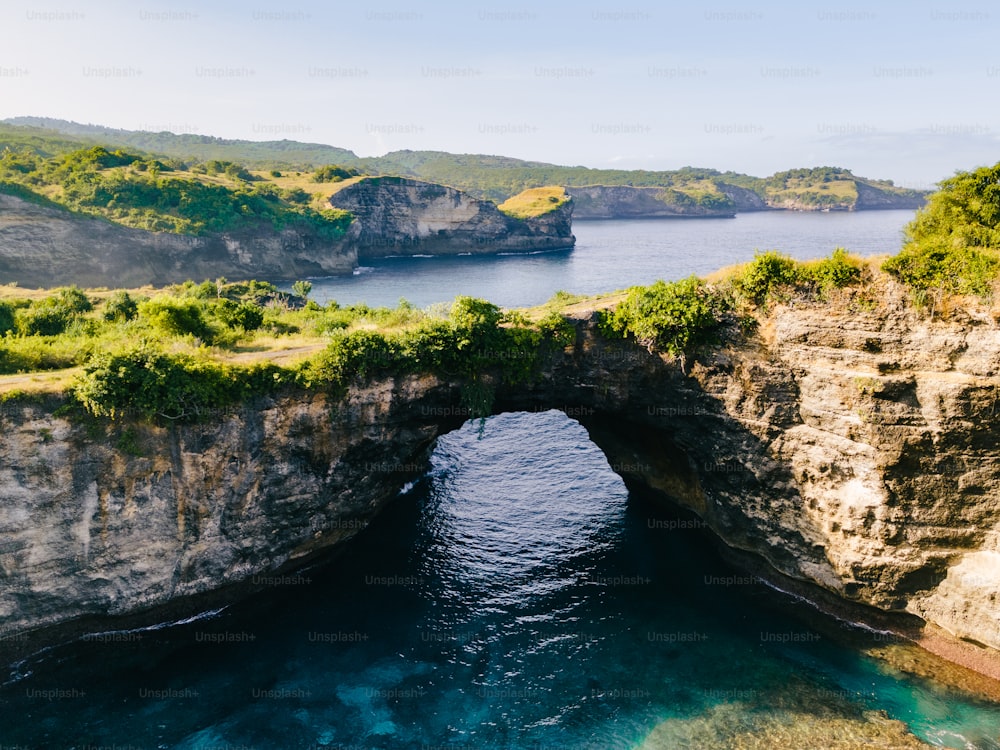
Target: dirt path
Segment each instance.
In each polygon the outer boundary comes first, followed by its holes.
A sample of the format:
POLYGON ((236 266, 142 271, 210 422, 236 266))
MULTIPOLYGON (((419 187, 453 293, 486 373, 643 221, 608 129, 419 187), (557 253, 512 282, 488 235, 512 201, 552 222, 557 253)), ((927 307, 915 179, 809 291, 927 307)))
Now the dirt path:
MULTIPOLYGON (((64 391, 72 379, 83 371, 81 366, 64 369, 5 375, 0 375, 0 394, 21 390, 36 393, 55 393, 64 391)), ((326 343, 316 343, 284 349, 241 352, 218 357, 218 361, 231 364, 247 364, 256 362, 269 361, 281 364, 307 356, 324 348, 326 343)))
POLYGON ((314 353, 324 348, 326 344, 319 343, 278 350, 269 350, 257 352, 252 351, 233 354, 220 358, 220 361, 231 363, 244 363, 268 360, 274 362, 280 362, 314 353))

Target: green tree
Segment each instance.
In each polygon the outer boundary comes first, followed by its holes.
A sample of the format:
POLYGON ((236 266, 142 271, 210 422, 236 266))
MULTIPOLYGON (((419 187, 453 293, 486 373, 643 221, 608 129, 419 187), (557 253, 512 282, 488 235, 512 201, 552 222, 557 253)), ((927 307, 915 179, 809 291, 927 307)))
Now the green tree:
POLYGON ((990 167, 983 167, 970 172, 960 172, 940 183, 940 189, 929 198, 928 202, 906 229, 906 243, 900 253, 887 260, 881 268, 906 284, 918 290, 939 289, 946 292, 989 295, 1000 269, 1000 163, 990 167))
POLYGON ((632 287, 612 314, 609 321, 611 328, 621 334, 630 334, 647 347, 655 347, 681 357, 697 346, 711 342, 719 325, 725 307, 720 297, 712 292, 702 280, 692 276, 682 280, 668 283, 661 280, 647 287, 632 287))
POLYGON ((300 298, 307 299, 312 290, 313 286, 311 282, 306 280, 298 280, 293 283, 292 288, 293 293, 300 298))
POLYGON ((105 304, 103 315, 104 319, 108 321, 129 321, 134 319, 138 313, 138 304, 127 291, 120 290, 115 292, 110 296, 105 304))
POLYGON ((222 299, 216 307, 216 315, 231 329, 241 328, 247 332, 255 331, 262 326, 264 318, 264 312, 260 307, 250 302, 237 302, 227 299, 222 299))

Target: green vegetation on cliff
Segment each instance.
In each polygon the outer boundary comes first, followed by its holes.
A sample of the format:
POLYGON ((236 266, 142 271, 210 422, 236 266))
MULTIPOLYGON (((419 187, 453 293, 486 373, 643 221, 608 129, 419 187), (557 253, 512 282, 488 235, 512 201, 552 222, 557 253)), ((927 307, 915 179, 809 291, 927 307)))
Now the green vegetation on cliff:
POLYGON ((630 334, 647 347, 654 347, 679 357, 696 347, 712 341, 714 332, 718 329, 728 308, 727 300, 695 276, 685 279, 669 283, 660 280, 649 286, 631 288, 624 299, 606 319, 606 331, 621 335, 630 334))
MULTIPOLYGON (((827 167, 811 169, 800 169, 777 173, 763 181, 763 194, 772 205, 807 208, 849 209, 854 206, 858 198, 856 178, 849 170, 827 167)), ((891 188, 891 183, 885 183, 884 187, 891 188)))
POLYGON ((124 225, 147 230, 199 235, 208 232, 233 231, 265 225, 279 231, 289 225, 307 225, 322 236, 337 238, 343 236, 352 219, 349 213, 329 208, 318 210, 308 205, 309 196, 302 191, 283 189, 273 184, 253 181, 254 177, 241 166, 231 162, 210 161, 187 170, 183 163, 141 157, 136 154, 96 146, 46 157, 34 150, 5 148, 0 154, 0 190, 23 196, 28 191, 72 210, 106 218, 124 225))
POLYGON ((940 189, 931 196, 927 205, 908 226, 906 232, 907 241, 901 252, 884 263, 883 269, 921 294, 932 293, 974 294, 983 297, 992 295, 1000 270, 1000 163, 968 172, 960 172, 940 183, 940 189))
POLYGON ((827 258, 802 263, 774 250, 756 254, 754 260, 730 270, 710 283, 694 277, 671 282, 658 281, 651 285, 631 287, 615 308, 603 314, 602 328, 607 335, 631 336, 644 346, 683 358, 702 345, 715 343, 719 332, 725 325, 738 324, 745 332, 756 326, 755 313, 775 302, 785 300, 796 294, 819 300, 826 299, 834 290, 854 286, 862 281, 865 263, 839 247, 827 258))
POLYGON ((486 414, 497 382, 517 383, 531 378, 544 351, 572 343, 572 332, 560 316, 550 315, 534 322, 482 300, 459 296, 448 311, 420 311, 404 301, 395 309, 315 304, 261 282, 227 283, 222 279, 155 290, 82 291, 73 287, 42 294, 6 287, 0 303, 0 372, 9 373, 6 394, 32 389, 34 380, 17 374, 59 369, 63 375, 54 389, 69 393, 73 404, 94 417, 117 418, 128 415, 153 420, 200 420, 254 396, 274 393, 286 388, 320 389, 341 396, 351 384, 375 377, 434 372, 465 383, 463 394, 471 415, 486 414))
POLYGON ((547 186, 526 190, 510 198, 498 206, 499 210, 515 218, 522 219, 534 218, 554 211, 569 201, 569 197, 563 187, 553 186, 547 186))
POLYGON ((254 169, 290 168, 307 169, 330 163, 354 163, 359 159, 352 151, 323 144, 307 143, 292 140, 260 141, 229 139, 188 133, 178 134, 166 131, 134 131, 39 117, 15 117, 0 123, 0 145, 16 139, 22 144, 42 145, 51 153, 79 149, 91 145, 104 145, 162 155, 187 162, 217 160, 237 162, 254 169))

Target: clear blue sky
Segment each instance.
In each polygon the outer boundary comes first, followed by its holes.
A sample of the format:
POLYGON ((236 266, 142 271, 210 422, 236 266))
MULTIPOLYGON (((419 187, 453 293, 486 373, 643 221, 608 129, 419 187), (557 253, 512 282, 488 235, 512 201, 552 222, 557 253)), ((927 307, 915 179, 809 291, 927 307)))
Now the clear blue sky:
POLYGON ((663 169, 692 165, 764 175, 796 166, 832 165, 925 188, 956 171, 1000 161, 1000 7, 985 0, 848 3, 772 2, 643 3, 593 2, 507 3, 475 0, 414 4, 375 0, 350 3, 334 0, 166 2, 6 0, 0 10, 0 117, 35 114, 132 129, 170 130, 258 140, 285 138, 333 144, 367 156, 405 148, 500 154, 555 163, 604 167, 663 169))

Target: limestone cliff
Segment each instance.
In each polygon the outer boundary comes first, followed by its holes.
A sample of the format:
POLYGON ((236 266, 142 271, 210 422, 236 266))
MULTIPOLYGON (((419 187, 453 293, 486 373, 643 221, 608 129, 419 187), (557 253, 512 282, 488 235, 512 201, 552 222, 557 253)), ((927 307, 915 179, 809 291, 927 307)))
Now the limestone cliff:
POLYGON ((16 282, 24 286, 47 286, 67 284, 86 286, 134 286, 171 283, 222 276, 235 280, 255 278, 295 279, 310 276, 349 273, 358 265, 353 240, 353 225, 345 237, 336 241, 324 238, 308 227, 290 226, 280 231, 263 226, 237 232, 199 236, 148 232, 73 213, 56 207, 39 205, 11 195, 0 194, 0 283, 16 282))
POLYGON ((712 217, 732 218, 735 212, 735 202, 726 194, 720 204, 716 206, 701 205, 687 195, 668 188, 658 187, 598 186, 567 187, 565 191, 573 197, 576 208, 574 214, 576 219, 643 219, 647 218, 712 217))
POLYGON ((537 218, 517 219, 503 213, 491 202, 476 199, 465 193, 446 186, 400 177, 371 177, 349 184, 329 198, 332 206, 352 212, 359 228, 356 243, 360 259, 402 255, 519 252, 572 247, 575 241, 571 231, 572 201, 537 218))
MULTIPOLYGON (((984 655, 1000 648, 1000 420, 995 416, 1000 383, 1000 328, 993 317, 962 314, 945 323, 912 310, 903 289, 887 280, 875 303, 846 294, 833 303, 800 301, 777 307, 750 339, 730 330, 723 345, 704 351, 686 366, 636 345, 602 338, 592 313, 579 313, 575 345, 548 359, 534 384, 499 389, 494 410, 558 408, 578 418, 632 488, 666 495, 703 519, 713 534, 763 573, 802 584, 802 595, 852 605, 909 629, 922 621, 984 646, 984 655)), ((137 424, 108 428, 105 435, 54 414, 51 405, 9 402, 4 406, 0 454, 0 633, 16 633, 95 616, 135 614, 152 607, 192 608, 196 597, 251 589, 255 576, 292 568, 351 535, 424 468, 435 436, 461 422, 460 383, 410 376, 356 385, 343 403, 296 391, 220 416, 210 424, 159 427, 137 424), (118 449, 122 429, 132 429, 136 452, 118 449)))
POLYGON ((693 198, 677 191, 661 187, 602 186, 566 187, 567 192, 576 200, 575 219, 629 219, 695 217, 731 217, 737 213, 771 210, 816 211, 847 211, 921 208, 926 201, 926 194, 921 191, 879 187, 859 180, 851 180, 849 192, 839 197, 809 189, 799 192, 779 191, 762 188, 760 192, 723 182, 716 184, 722 199, 715 204, 703 205, 693 198))
POLYGON ((792 191, 769 191, 765 201, 768 208, 784 210, 805 211, 851 211, 874 210, 913 210, 921 208, 926 202, 926 192, 899 188, 880 187, 858 179, 852 179, 847 184, 849 190, 840 194, 818 192, 811 188, 800 192, 792 191))
POLYGON ((49 625, 66 624, 85 629, 89 617, 129 616, 157 607, 156 618, 187 615, 215 598, 262 587, 253 577, 305 562, 315 551, 352 537, 405 483, 423 473, 433 440, 440 430, 456 427, 462 419, 427 417, 446 413, 459 394, 433 378, 415 377, 357 388, 337 404, 318 394, 259 401, 243 409, 221 412, 207 424, 161 427, 140 423, 102 431, 53 416, 51 406, 6 404, 2 412, 3 432, 0 442, 0 618, 0 650, 29 651, 37 642, 22 633, 49 625), (123 429, 129 431, 129 452, 118 449, 123 429))
POLYGON ((674 363, 642 361, 623 367, 597 337, 588 361, 607 364, 585 369, 589 382, 605 393, 593 399, 594 417, 582 419, 615 465, 650 467, 627 480, 668 494, 706 520, 712 531, 733 548, 749 551, 786 576, 818 586, 842 599, 890 612, 911 613, 960 637, 1000 650, 1000 424, 995 415, 1000 376, 1000 330, 993 318, 965 316, 950 322, 932 321, 907 306, 905 291, 891 284, 879 305, 803 303, 778 308, 758 337, 709 352, 683 376, 674 363))
POLYGON ((724 183, 718 183, 719 190, 730 199, 733 203, 735 210, 740 213, 752 212, 768 210, 769 207, 764 199, 757 193, 751 189, 724 183))
POLYGON ((893 192, 859 181, 856 182, 857 195, 854 210, 907 209, 917 209, 923 207, 926 202, 926 193, 913 190, 905 191, 897 190, 893 192))

